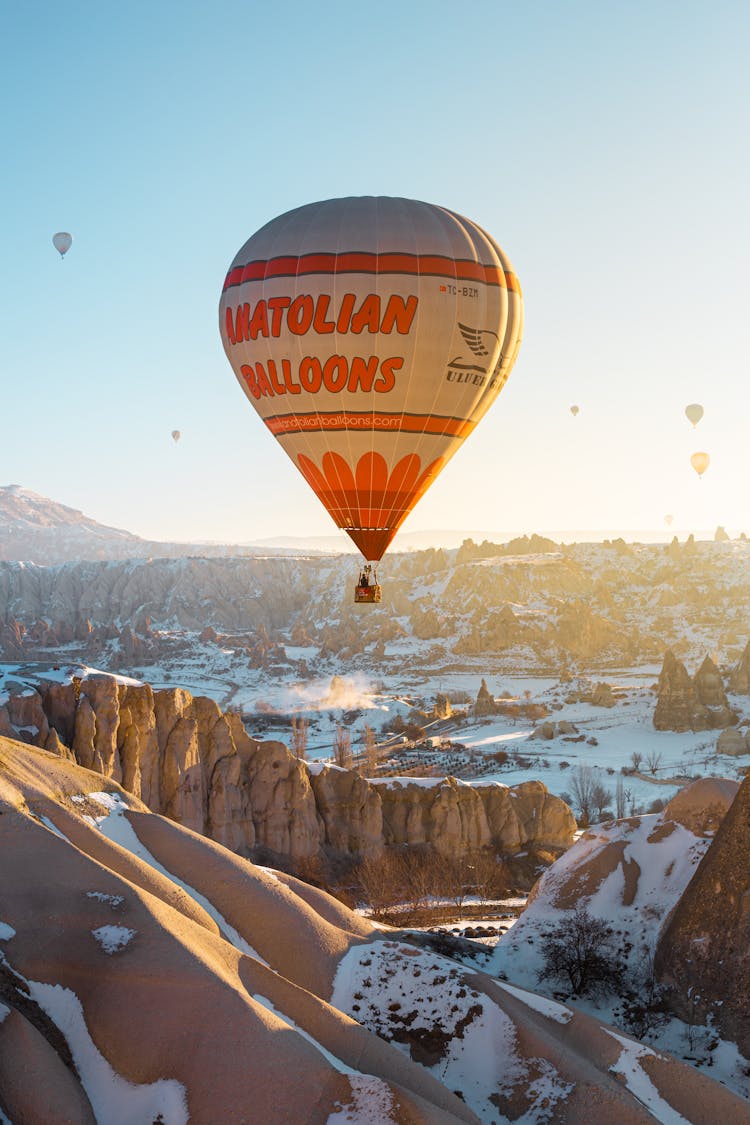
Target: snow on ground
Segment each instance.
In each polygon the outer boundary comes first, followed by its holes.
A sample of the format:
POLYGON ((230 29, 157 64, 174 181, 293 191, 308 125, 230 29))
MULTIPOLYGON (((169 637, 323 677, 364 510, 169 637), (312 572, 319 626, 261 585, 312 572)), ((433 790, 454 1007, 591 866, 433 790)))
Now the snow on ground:
POLYGON ((86 893, 88 898, 96 898, 99 902, 108 904, 114 909, 121 905, 124 901, 124 897, 121 895, 114 895, 98 891, 90 891, 86 893))
POLYGON ((460 968, 455 961, 393 940, 386 940, 362 946, 353 946, 340 962, 330 1002, 410 1056, 408 1038, 425 1046, 423 1065, 451 1090, 460 1089, 468 1104, 481 1119, 506 1121, 492 1099, 496 1095, 510 1094, 517 1085, 525 1082, 531 1106, 520 1120, 527 1125, 540 1125, 554 1118, 555 1105, 572 1089, 545 1059, 526 1059, 518 1049, 515 1026, 503 1010, 487 996, 472 989, 470 973, 460 968))
POLYGON ((339 1108, 328 1117, 327 1125, 345 1125, 350 1122, 356 1125, 384 1125, 394 1120, 393 1096, 389 1087, 381 1080, 372 1076, 352 1075, 350 1081, 353 1096, 351 1102, 339 1108))
POLYGON ((663 1099, 654 1084, 640 1064, 640 1059, 648 1056, 658 1057, 657 1053, 642 1043, 635 1043, 605 1028, 606 1032, 622 1046, 622 1051, 616 1062, 609 1068, 614 1074, 622 1077, 627 1088, 654 1116, 663 1125, 691 1125, 688 1121, 663 1099))
POLYGON ((50 662, 0 663, 0 706, 7 702, 10 694, 9 685, 15 685, 14 690, 20 685, 27 689, 20 694, 32 695, 39 682, 54 683, 71 683, 74 677, 80 679, 94 675, 103 675, 110 676, 121 684, 137 685, 143 681, 126 676, 102 671, 84 664, 61 660, 55 663, 50 662))
POLYGON ((125 948, 135 935, 137 931, 124 926, 104 925, 91 932, 105 953, 112 954, 119 952, 125 948))
POLYGON ((544 962, 544 933, 554 931, 562 918, 572 914, 578 902, 583 902, 591 915, 606 920, 621 938, 622 957, 633 973, 645 968, 665 919, 678 900, 711 841, 708 837, 698 837, 682 826, 668 821, 663 828, 660 814, 591 827, 541 878, 531 902, 510 932, 499 940, 486 971, 529 989, 539 990, 539 974, 544 962), (611 863, 603 862, 605 848, 611 863))
POLYGON ((10 940, 17 934, 14 928, 8 924, 0 921, 0 941, 5 941, 10 940))
MULTIPOLYGON (((537 993, 533 996, 510 989, 533 1008, 540 1000, 538 993, 559 995, 565 984, 561 979, 538 979, 543 966, 546 935, 556 932, 563 918, 570 917, 580 900, 592 916, 603 919, 612 929, 620 960, 624 963, 626 985, 646 996, 657 936, 712 839, 697 836, 679 824, 670 828, 659 814, 592 827, 542 877, 525 912, 505 935, 501 934, 483 971, 499 978, 503 987, 519 986, 537 993), (605 848, 616 862, 602 863, 605 848)), ((664 1017, 642 1032, 651 1047, 684 1059, 745 1098, 750 1098, 750 1066, 732 1042, 722 1040, 710 1023, 704 1026, 664 1017)), ((630 1040, 621 1040, 631 1053, 623 1052, 617 1066, 628 1086, 659 1120, 677 1125, 683 1120, 670 1109, 660 1107, 637 1060, 641 1055, 633 1055, 630 1040)), ((566 1003, 616 1026, 622 1022, 621 993, 566 998, 566 1003)))
POLYGON ((534 1010, 547 1017, 563 1024, 568 1024, 574 1013, 568 1008, 539 994, 516 988, 504 981, 501 986, 502 988, 534 1010))
POLYGON ((105 836, 142 860, 180 887, 216 921, 222 936, 240 951, 264 964, 267 964, 259 955, 231 925, 207 898, 195 889, 175 876, 156 860, 140 841, 125 815, 129 805, 116 793, 91 792, 87 796, 109 811, 105 816, 95 818, 95 825, 105 836))
POLYGON ((28 981, 29 993, 63 1034, 71 1051, 76 1068, 97 1120, 112 1125, 130 1125, 134 1122, 148 1122, 159 1120, 166 1125, 187 1125, 188 1115, 185 1087, 175 1079, 161 1079, 151 1084, 136 1085, 120 1077, 101 1054, 92 1040, 86 1025, 82 1007, 76 994, 63 986, 28 981))

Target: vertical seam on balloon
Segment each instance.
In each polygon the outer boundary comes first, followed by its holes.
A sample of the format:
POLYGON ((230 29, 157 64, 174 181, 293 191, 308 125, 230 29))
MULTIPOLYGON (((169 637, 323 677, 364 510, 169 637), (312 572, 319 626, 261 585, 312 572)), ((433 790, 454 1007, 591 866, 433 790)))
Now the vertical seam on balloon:
MULTIPOLYGON (((421 307, 421 295, 422 275, 419 271, 417 285, 417 307, 414 319, 414 343, 411 360, 408 371, 404 373, 410 384, 414 370, 419 338, 419 326, 421 307)), ((408 392, 402 398, 401 423, 398 434, 395 439, 393 458, 389 468, 389 476, 405 454, 405 445, 401 439, 403 422, 407 404, 408 392)), ((393 524, 395 508, 395 496, 387 515, 382 521, 386 527, 395 532, 409 513, 402 513, 394 529, 393 524)), ((410 227, 413 240, 413 247, 418 271, 420 267, 420 243, 417 231, 413 222, 410 227)), ((406 452, 418 455, 421 439, 421 435, 416 441, 416 449, 412 445, 406 452)), ((429 205, 419 203, 420 208, 425 208, 430 213, 429 205)))
MULTIPOLYGON (((331 249, 335 257, 339 254, 345 221, 345 213, 348 208, 342 208, 342 213, 339 219, 335 242, 331 249)), ((339 307, 337 301, 339 278, 339 273, 335 269, 332 274, 332 307, 335 311, 339 307)), ((343 433, 350 467, 354 470, 353 461, 353 453, 349 433, 345 429, 343 433)), ((336 314, 336 326, 334 334, 334 344, 335 354, 342 354, 339 345, 339 338, 340 334, 338 328, 339 318, 336 314)), ((344 409, 341 392, 339 396, 342 413, 344 409)), ((332 438, 328 437, 326 445, 327 451, 331 451, 328 444, 332 438)), ((343 351, 347 351, 346 344, 343 351)), ((352 523, 351 519, 347 522, 352 523)))
MULTIPOLYGON (((341 478, 333 458, 331 458, 333 472, 335 477, 338 482, 338 489, 343 501, 342 507, 339 511, 339 518, 346 514, 346 522, 350 524, 353 523, 350 502, 347 496, 344 482, 341 478)), ((325 446, 325 453, 335 454, 341 455, 339 450, 330 444, 337 440, 334 436, 335 431, 331 430, 327 430, 321 426, 321 432, 324 436, 325 446)), ((351 460, 351 451, 348 433, 346 433, 346 446, 351 460)), ((343 411, 344 409, 341 391, 338 395, 340 405, 339 409, 343 411)), ((311 220, 311 226, 313 221, 319 218, 319 214, 316 214, 311 220)), ((300 258, 298 258, 297 267, 297 271, 299 271, 300 258)), ((332 517, 340 529, 342 524, 339 523, 332 517)), ((326 203, 321 203, 318 207, 324 207, 326 203)), ((318 417, 320 417, 320 413, 316 410, 318 417)))
MULTIPOLYGON (((446 248, 446 277, 448 266, 452 269, 453 279, 456 284, 456 292, 453 296, 453 314, 452 321, 454 328, 457 320, 458 294, 455 260, 456 256, 442 218, 442 209, 422 202, 421 206, 426 214, 433 220, 432 224, 437 230, 446 248)), ((429 438, 426 421, 415 444, 414 452, 420 457, 420 465, 423 472, 425 467, 424 462, 432 464, 434 457, 428 459, 424 458, 424 448, 429 438)), ((440 375, 436 373, 432 400, 429 406, 422 411, 427 418, 434 412, 434 407, 440 395, 441 386, 440 375)), ((441 447, 440 455, 446 463, 451 455, 450 450, 457 448, 456 439, 441 447)), ((440 284, 436 277, 433 284, 440 284)), ((414 339, 418 345, 418 334, 414 339)), ((451 338, 455 329, 451 328, 451 338)))
MULTIPOLYGON (((322 466, 322 460, 315 448, 313 434, 303 430, 302 434, 306 450, 310 454, 310 459, 320 467, 322 466)), ((305 233, 305 242, 314 223, 319 220, 319 212, 323 204, 321 203, 310 208, 309 219, 305 233)), ((297 355, 297 371, 301 368, 303 345, 303 336, 297 335, 295 341, 295 348, 297 355)), ((302 253, 297 255, 294 285, 294 297, 299 296, 299 272, 302 253)), ((339 522, 334 516, 324 498, 316 493, 321 503, 336 526, 340 527, 339 522)), ((329 452, 326 432, 321 424, 319 432, 323 435, 323 439, 325 443, 325 452, 329 452)), ((320 424, 320 414, 317 403, 313 395, 313 407, 316 417, 320 424)), ((304 252, 304 242, 300 246, 304 252)))

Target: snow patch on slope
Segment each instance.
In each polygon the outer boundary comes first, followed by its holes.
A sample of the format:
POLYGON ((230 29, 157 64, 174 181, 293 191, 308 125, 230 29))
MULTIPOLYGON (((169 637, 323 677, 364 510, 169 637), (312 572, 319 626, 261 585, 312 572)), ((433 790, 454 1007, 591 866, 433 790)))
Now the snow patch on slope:
POLYGON ((164 867, 145 847, 138 838, 134 830, 124 814, 128 809, 128 805, 119 794, 100 792, 92 792, 87 796, 109 810, 107 816, 95 819, 96 826, 105 836, 142 860, 180 887, 215 920, 220 930, 226 940, 242 953, 252 957, 263 964, 267 964, 207 898, 194 888, 178 878, 164 867))
POLYGON ((135 1085, 120 1077, 94 1044, 87 1028, 81 1003, 75 993, 61 986, 29 981, 28 985, 30 994, 63 1034, 71 1051, 75 1065, 97 1120, 112 1125, 130 1125, 134 1122, 154 1121, 160 1115, 164 1125, 187 1125, 188 1115, 185 1087, 175 1079, 160 1079, 151 1084, 135 1085))

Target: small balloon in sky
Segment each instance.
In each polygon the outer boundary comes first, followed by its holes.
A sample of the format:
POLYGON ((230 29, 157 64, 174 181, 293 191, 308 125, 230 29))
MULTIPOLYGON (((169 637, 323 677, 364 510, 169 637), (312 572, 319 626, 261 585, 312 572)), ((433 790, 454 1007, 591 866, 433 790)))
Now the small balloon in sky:
POLYGON ((690 460, 693 468, 700 478, 705 472, 709 466, 710 462, 710 457, 708 453, 699 451, 692 454, 690 460))
POLYGON ((687 417, 694 427, 699 423, 705 411, 701 404, 693 403, 686 406, 685 413, 687 417))
POLYGON ((177 430, 173 430, 171 433, 172 438, 175 443, 179 442, 181 435, 181 431, 177 430))
POLYGON ((71 234, 67 232, 58 232, 53 235, 52 241, 54 246, 63 258, 70 248, 72 244, 73 239, 71 234))
POLYGON ((664 516, 664 521, 667 526, 671 526, 675 517, 671 513, 664 516))
POLYGON ((575 418, 578 414, 580 409, 578 405, 571 405, 570 408, 570 412, 575 418))

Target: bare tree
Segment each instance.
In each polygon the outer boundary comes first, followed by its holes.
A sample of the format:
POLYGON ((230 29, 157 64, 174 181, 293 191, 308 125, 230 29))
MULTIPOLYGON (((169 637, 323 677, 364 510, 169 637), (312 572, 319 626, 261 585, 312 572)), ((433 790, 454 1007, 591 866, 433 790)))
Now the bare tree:
POLYGON ((364 745, 360 767, 360 772, 363 777, 373 777, 376 775, 379 763, 379 759, 375 731, 369 725, 365 725, 364 730, 364 745))
POLYGON ((656 750, 649 750, 646 756, 646 766, 654 777, 657 771, 661 767, 662 761, 662 754, 656 750))
POLYGON ((401 857, 388 852, 376 857, 366 857, 358 866, 356 872, 365 899, 375 918, 381 918, 401 899, 403 888, 403 865, 401 857))
POLYGON ((351 736, 349 731, 339 722, 337 725, 333 748, 335 763, 339 766, 346 769, 351 769, 353 764, 353 755, 351 745, 351 736))
POLYGON ((613 795, 611 790, 607 789, 600 779, 597 777, 591 789, 591 800, 592 810, 595 810, 598 820, 602 818, 607 808, 612 801, 613 795))
POLYGON ((507 865, 494 851, 487 849, 472 852, 469 858, 470 868, 470 874, 477 894, 483 903, 487 902, 508 893, 510 880, 507 865))
POLYGON ((637 751, 633 751, 631 757, 632 764, 633 768, 637 773, 643 760, 643 755, 637 751))
POLYGON ((622 776, 617 777, 615 789, 615 803, 616 817, 618 820, 624 818, 626 814, 626 793, 622 776))
POLYGON ((293 754, 300 759, 305 759, 307 746, 309 720, 300 716, 292 716, 291 723, 292 730, 291 743, 291 749, 293 754))
POLYGON ((572 794, 574 805, 579 811, 579 822, 582 827, 589 827, 593 805, 593 788, 596 782, 596 776, 593 767, 586 765, 580 765, 574 770, 570 776, 572 794))
POLYGON ((618 988, 622 978, 622 965, 616 958, 613 929, 604 921, 589 914, 585 906, 579 903, 574 913, 556 924, 555 929, 546 935, 544 943, 544 965, 538 975, 540 981, 548 978, 566 980, 574 996, 606 988, 618 988))

